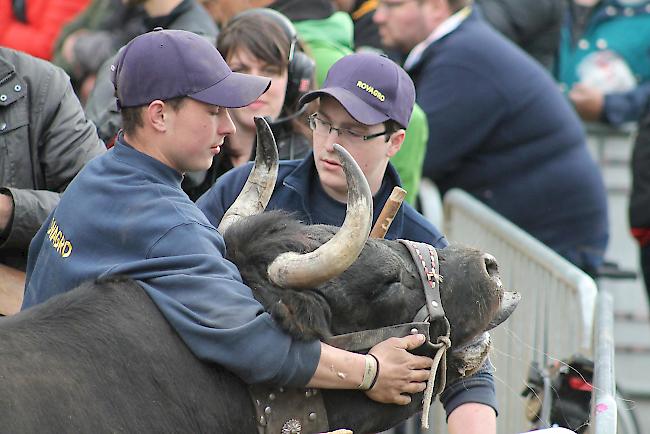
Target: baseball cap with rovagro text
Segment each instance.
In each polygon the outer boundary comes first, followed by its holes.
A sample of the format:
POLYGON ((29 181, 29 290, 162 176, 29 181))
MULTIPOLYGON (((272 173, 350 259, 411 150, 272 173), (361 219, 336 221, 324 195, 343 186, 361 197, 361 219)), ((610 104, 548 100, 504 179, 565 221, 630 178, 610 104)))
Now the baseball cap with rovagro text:
POLYGON ((184 30, 165 30, 158 28, 153 31, 140 35, 129 42, 118 54, 115 64, 111 66, 112 76, 119 107, 134 107, 144 105, 156 100, 164 100, 180 97, 188 97, 209 104, 229 108, 243 107, 251 103, 267 90, 270 84, 269 79, 246 74, 232 72, 214 45, 209 42, 206 38, 184 30))
POLYGON ((403 128, 407 128, 415 101, 415 88, 411 79, 403 69, 387 57, 374 53, 356 53, 344 57, 337 61, 329 70, 326 78, 321 89, 307 93, 299 101, 301 106, 321 96, 328 95, 336 99, 356 121, 366 125, 372 125, 384 122, 390 119, 395 121, 403 128))

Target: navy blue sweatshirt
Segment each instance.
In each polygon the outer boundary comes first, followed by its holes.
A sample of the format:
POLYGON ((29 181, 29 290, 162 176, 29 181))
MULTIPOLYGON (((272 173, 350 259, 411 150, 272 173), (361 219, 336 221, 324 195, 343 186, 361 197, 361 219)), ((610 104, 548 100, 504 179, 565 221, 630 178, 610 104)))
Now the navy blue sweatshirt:
POLYGON ((141 284, 166 318, 197 357, 203 360, 217 363, 233 372, 248 383, 267 382, 282 385, 304 386, 314 374, 320 357, 319 341, 299 342, 284 333, 253 297, 252 292, 242 281, 237 268, 224 258, 225 247, 222 237, 181 189, 182 174, 119 140, 114 147, 104 155, 91 161, 69 185, 59 204, 32 241, 29 252, 24 309, 72 289, 84 281, 109 275, 128 275, 141 284))
POLYGON ((415 83, 418 103, 427 114, 430 133, 423 174, 433 180, 443 193, 452 188, 464 189, 577 265, 589 269, 596 268, 601 263, 608 239, 608 225, 606 195, 600 171, 588 151, 584 132, 580 121, 548 73, 536 62, 515 45, 486 24, 475 11, 453 31, 427 47, 419 60, 408 71, 415 83))

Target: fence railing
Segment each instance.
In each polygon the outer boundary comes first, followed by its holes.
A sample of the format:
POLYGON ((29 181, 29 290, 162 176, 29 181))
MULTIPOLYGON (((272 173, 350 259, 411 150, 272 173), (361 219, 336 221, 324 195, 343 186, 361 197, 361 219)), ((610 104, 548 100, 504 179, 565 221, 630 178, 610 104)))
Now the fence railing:
MULTIPOLYGON (((518 433, 528 429, 530 424, 525 415, 525 400, 522 396, 531 363, 536 362, 540 367, 548 366, 551 361, 565 359, 577 353, 591 357, 592 329, 596 295, 596 286, 592 279, 576 267, 534 238, 462 190, 451 190, 444 197, 444 232, 450 241, 471 245, 493 254, 499 263, 501 276, 506 288, 520 292, 523 298, 518 308, 508 321, 491 332, 493 343, 491 359, 496 368, 495 376, 500 413, 497 430, 501 433, 518 433)), ((437 425, 431 432, 446 432, 445 419, 440 406, 436 406, 433 419, 437 425)))
MULTIPOLYGON (((613 320, 611 296, 601 295, 596 309, 597 290, 595 282, 586 274, 530 235, 464 191, 452 190, 445 194, 443 231, 450 241, 474 246, 494 255, 497 259, 502 280, 506 289, 521 292, 522 299, 517 309, 507 321, 491 332, 493 347, 490 357, 496 368, 495 377, 500 414, 497 420, 497 432, 507 434, 519 433, 529 430, 531 424, 526 417, 526 400, 521 393, 526 386, 530 366, 534 363, 543 368, 555 361, 567 359, 577 354, 595 359, 594 384, 597 390, 592 403, 591 432, 614 434, 616 430, 616 415, 613 355, 613 320)), ((438 403, 432 409, 432 426, 426 433, 447 433, 444 411, 438 403)), ((394 432, 409 434, 420 432, 414 418, 406 427, 394 432)), ((438 200, 436 195, 424 195, 423 200, 438 200)), ((437 205, 428 207, 437 211, 437 205)))
POLYGON ((594 329, 594 370, 593 383, 594 389, 592 400, 590 432, 594 434, 609 434, 617 432, 617 410, 615 375, 614 360, 614 352, 615 348, 613 332, 614 328, 613 303, 612 295, 602 290, 598 295, 594 329))

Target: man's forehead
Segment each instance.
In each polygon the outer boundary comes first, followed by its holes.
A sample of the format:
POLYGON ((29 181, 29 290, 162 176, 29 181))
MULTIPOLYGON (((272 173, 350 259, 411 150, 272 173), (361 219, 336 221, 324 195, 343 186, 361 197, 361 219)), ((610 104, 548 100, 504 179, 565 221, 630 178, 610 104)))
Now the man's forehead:
POLYGON ((341 103, 333 97, 326 95, 320 96, 320 104, 318 112, 330 120, 339 122, 339 126, 346 127, 355 127, 358 129, 368 129, 372 127, 372 125, 366 125, 354 119, 341 103))

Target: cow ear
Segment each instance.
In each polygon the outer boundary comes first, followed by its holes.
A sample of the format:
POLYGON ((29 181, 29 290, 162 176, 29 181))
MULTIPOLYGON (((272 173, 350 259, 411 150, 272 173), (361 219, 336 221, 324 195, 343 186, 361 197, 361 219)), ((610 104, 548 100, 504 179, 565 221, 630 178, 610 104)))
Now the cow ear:
POLYGON ((331 312, 329 307, 323 298, 310 291, 304 291, 284 290, 279 300, 268 307, 268 311, 280 326, 296 339, 305 340, 321 339, 330 335, 330 330, 329 326, 331 318, 331 312))

